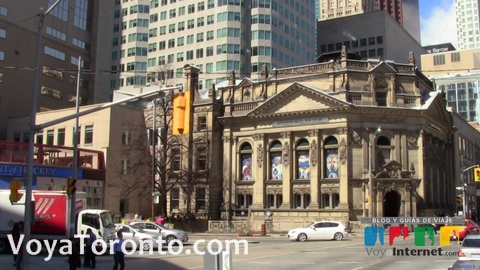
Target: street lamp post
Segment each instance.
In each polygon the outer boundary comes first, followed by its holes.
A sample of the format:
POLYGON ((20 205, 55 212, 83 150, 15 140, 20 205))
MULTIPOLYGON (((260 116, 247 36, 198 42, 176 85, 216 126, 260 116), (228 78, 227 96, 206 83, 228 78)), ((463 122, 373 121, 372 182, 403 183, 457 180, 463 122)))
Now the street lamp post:
POLYGON ((156 157, 157 153, 156 148, 156 141, 157 137, 156 132, 156 99, 153 99, 152 126, 152 146, 153 144, 152 150, 153 154, 152 155, 152 173, 153 177, 152 182, 152 198, 151 213, 152 221, 155 221, 155 188, 157 171, 156 169, 157 161, 156 157))
MULTIPOLYGON (((39 77, 40 55, 42 35, 43 25, 45 17, 58 5, 61 0, 57 0, 45 13, 42 7, 37 17, 38 17, 36 50, 34 76, 34 83, 32 91, 32 99, 30 120, 29 135, 28 157, 25 199, 24 233, 24 243, 28 243, 31 238, 31 225, 33 221, 33 211, 32 198, 33 180, 34 140, 36 124, 37 103, 38 97, 39 77)), ((23 247, 23 269, 29 270, 29 254, 25 251, 26 244, 23 247)))
MULTIPOLYGON (((369 187, 368 185, 369 193, 369 217, 373 217, 374 206, 373 201, 374 194, 373 191, 372 169, 373 142, 372 144, 372 142, 369 138, 369 171, 368 169, 369 175, 369 187)), ((374 139, 372 140, 375 140, 378 134, 382 131, 380 125, 375 132, 374 135, 374 139)))

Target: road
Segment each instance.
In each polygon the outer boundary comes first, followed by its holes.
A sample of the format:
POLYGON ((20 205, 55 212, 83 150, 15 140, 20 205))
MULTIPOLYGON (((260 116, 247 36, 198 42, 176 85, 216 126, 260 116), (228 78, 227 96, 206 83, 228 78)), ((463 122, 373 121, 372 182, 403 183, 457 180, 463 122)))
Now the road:
MULTIPOLYGON (((392 270, 418 269, 427 270, 445 270, 456 260, 457 256, 391 256, 377 254, 378 256, 373 255, 376 251, 369 255, 361 237, 348 239, 341 241, 329 241, 291 242, 285 238, 277 238, 260 237, 256 238, 248 238, 248 254, 243 254, 244 248, 239 249, 241 254, 233 254, 232 268, 237 269, 316 269, 355 270, 379 269, 392 270)), ((203 265, 204 257, 193 253, 186 255, 186 249, 193 250, 193 244, 185 245, 182 253, 178 255, 167 254, 163 256, 156 251, 152 254, 141 254, 137 251, 130 255, 126 256, 126 269, 165 269, 169 270, 192 269, 204 269, 203 265)), ((37 266, 42 265, 41 269, 57 269, 66 267, 65 257, 56 254, 50 262, 42 262, 42 257, 32 257, 31 261, 37 266)), ((391 248, 401 249, 408 248, 412 249, 424 247, 415 247, 413 239, 397 239, 392 247, 389 247, 387 236, 385 246, 375 245, 374 250, 383 250, 391 248)), ((113 265, 113 256, 97 256, 97 269, 111 269, 113 265)), ((450 247, 441 247, 444 255, 448 252, 457 252, 458 248, 454 242, 450 247)), ((0 255, 0 264, 12 262, 11 255, 0 255)), ((201 252, 213 238, 207 238, 204 243, 198 245, 201 252)), ((428 249, 440 248, 437 246, 424 248, 428 249)), ((434 242, 438 244, 438 235, 434 242)), ((191 238, 191 242, 198 239, 191 238)), ((40 269, 39 266, 31 269, 40 269)), ((178 247, 173 249, 178 252, 178 247)), ((217 247, 215 243, 212 247, 217 247)))

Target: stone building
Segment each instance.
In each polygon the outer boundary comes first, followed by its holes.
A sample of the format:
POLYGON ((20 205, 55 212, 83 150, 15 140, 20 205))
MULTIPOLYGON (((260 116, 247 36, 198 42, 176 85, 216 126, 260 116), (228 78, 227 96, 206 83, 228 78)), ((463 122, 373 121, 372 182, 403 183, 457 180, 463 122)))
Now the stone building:
MULTIPOLYGON (((229 85, 217 88, 214 95, 223 103, 224 115, 218 118, 223 127, 223 161, 224 201, 230 203, 231 208, 225 207, 223 218, 229 218, 237 231, 260 231, 261 224, 266 223, 269 231, 283 231, 310 223, 316 219, 330 219, 357 223, 362 216, 432 216, 437 212, 454 213, 455 192, 452 168, 452 135, 454 131, 443 93, 434 91, 431 81, 417 71, 413 55, 409 54, 409 64, 402 64, 382 60, 348 60, 345 46, 338 61, 274 70, 271 74, 264 68, 262 80, 255 82, 246 77, 238 83, 234 73, 230 75, 229 85), (369 200, 369 173, 372 180, 373 200, 369 200), (367 213, 371 202, 373 213, 367 213), (369 157, 372 165, 369 171, 369 157)), ((210 231, 222 230, 222 221, 210 221, 210 231)))

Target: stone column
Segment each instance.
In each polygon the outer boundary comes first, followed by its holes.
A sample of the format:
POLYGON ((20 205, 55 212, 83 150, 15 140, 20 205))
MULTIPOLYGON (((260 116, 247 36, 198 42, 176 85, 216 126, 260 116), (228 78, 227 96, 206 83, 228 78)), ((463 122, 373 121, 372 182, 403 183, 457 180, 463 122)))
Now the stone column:
POLYGON ((319 180, 321 178, 319 174, 319 168, 321 167, 318 161, 319 159, 318 130, 311 130, 309 132, 310 152, 309 150, 310 158, 310 178, 311 196, 310 203, 308 207, 310 209, 319 209, 319 197, 321 193, 320 191, 319 180))
POLYGON ((400 216, 405 217, 405 199, 402 199, 401 201, 400 212, 400 216))
POLYGON ((283 178, 282 182, 283 192, 283 200, 282 204, 280 208, 285 209, 291 209, 292 207, 292 177, 292 169, 291 150, 291 132, 281 132, 282 144, 282 166, 283 178))
POLYGON ((334 209, 335 207, 333 203, 333 197, 334 193, 332 192, 330 192, 329 195, 329 201, 330 209, 334 209))
POLYGON ((254 170, 254 180, 255 182, 253 186, 254 191, 252 208, 257 209, 264 209, 268 203, 267 204, 266 197, 266 191, 265 180, 267 176, 265 162, 265 147, 264 134, 253 134, 254 143, 253 148, 252 162, 254 170))
MULTIPOLYGON (((228 203, 235 204, 235 199, 233 195, 234 194, 233 173, 234 164, 232 159, 234 155, 232 151, 232 138, 230 134, 225 134, 223 137, 223 144, 224 142, 223 150, 224 148, 223 158, 228 164, 226 168, 224 168, 223 177, 224 180, 223 185, 223 199, 222 204, 225 205, 224 203, 228 203)), ((221 217, 222 215, 226 220, 226 218, 222 213, 221 217)), ((221 211, 224 212, 225 208, 221 211)))
POLYGON ((348 147, 347 142, 348 128, 340 128, 337 130, 340 136, 340 141, 338 149, 339 161, 339 194, 340 200, 338 208, 341 209, 348 209, 349 180, 348 167, 349 162, 348 161, 348 147))
POLYGON ((384 213, 383 212, 383 207, 384 193, 385 187, 381 185, 377 186, 376 187, 376 203, 375 201, 376 208, 374 213, 375 213, 374 217, 382 217, 384 213))

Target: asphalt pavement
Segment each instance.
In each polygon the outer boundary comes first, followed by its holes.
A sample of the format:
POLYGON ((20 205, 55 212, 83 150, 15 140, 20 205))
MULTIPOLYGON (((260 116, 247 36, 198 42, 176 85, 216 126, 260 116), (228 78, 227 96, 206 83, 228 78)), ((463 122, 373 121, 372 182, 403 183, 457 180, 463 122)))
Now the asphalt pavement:
MULTIPOLYGON (((48 253, 45 249, 41 253, 35 256, 29 256, 29 265, 31 270, 51 270, 68 269, 68 257, 60 254, 57 250, 52 257, 47 260, 48 253)), ((197 240, 202 239, 206 241, 216 239, 220 240, 237 239, 245 239, 251 244, 255 244, 259 243, 259 239, 276 239, 286 237, 285 234, 279 234, 260 236, 242 236, 240 237, 235 234, 222 234, 200 233, 189 233, 189 243, 193 243, 197 240)), ((113 266, 113 255, 109 254, 101 256, 97 256, 97 269, 111 269, 113 266)), ((0 269, 16 269, 13 265, 13 254, 0 254, 0 269)), ((126 257, 126 263, 130 260, 134 261, 141 258, 134 255, 126 257)), ((202 251, 206 246, 207 242, 198 246, 202 251)), ((193 244, 185 244, 185 250, 189 246, 193 244)), ((83 262, 83 255, 82 257, 82 264, 83 262)))

